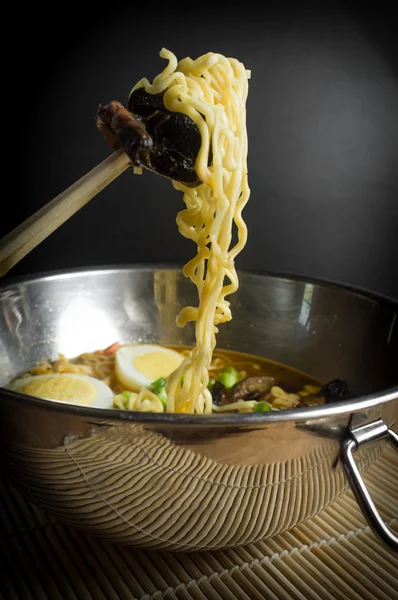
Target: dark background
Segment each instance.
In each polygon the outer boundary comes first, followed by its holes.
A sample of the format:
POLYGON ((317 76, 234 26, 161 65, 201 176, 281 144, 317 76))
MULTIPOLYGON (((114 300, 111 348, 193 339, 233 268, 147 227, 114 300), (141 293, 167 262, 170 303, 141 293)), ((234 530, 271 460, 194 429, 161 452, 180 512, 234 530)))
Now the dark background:
MULTIPOLYGON (((0 224, 2 236, 105 158, 111 152, 96 129, 94 118, 98 104, 115 98, 125 103, 131 86, 144 75, 151 79, 165 66, 158 54, 163 45, 181 57, 194 57, 211 50, 239 58, 252 70, 248 103, 249 181, 253 193, 244 213, 249 228, 249 242, 237 261, 238 268, 297 274, 331 280, 398 297, 398 66, 396 24, 392 9, 380 4, 352 9, 347 3, 324 3, 316 9, 302 4, 297 8, 245 3, 222 10, 221 5, 191 7, 165 4, 163 9, 150 4, 128 8, 114 5, 84 13, 69 5, 54 15, 28 8, 18 18, 18 53, 9 48, 6 60, 11 66, 9 99, 3 105, 3 122, 11 122, 12 132, 9 144, 10 169, 4 164, 3 181, 10 179, 15 156, 17 170, 2 201, 8 212, 0 224), (14 108, 20 118, 12 120, 14 108)), ((182 206, 181 198, 169 182, 147 172, 139 178, 127 171, 15 267, 10 275, 87 265, 154 262, 182 264, 196 252, 191 243, 181 238, 175 226, 175 215, 182 206)))

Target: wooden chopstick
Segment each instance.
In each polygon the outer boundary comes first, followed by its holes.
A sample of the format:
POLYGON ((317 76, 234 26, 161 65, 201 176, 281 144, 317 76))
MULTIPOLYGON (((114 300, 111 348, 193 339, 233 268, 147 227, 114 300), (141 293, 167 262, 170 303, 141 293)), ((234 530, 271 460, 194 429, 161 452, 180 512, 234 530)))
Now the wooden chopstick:
POLYGON ((24 257, 80 209, 131 165, 131 159, 121 150, 117 150, 89 172, 18 226, 4 237, 0 242, 0 276, 4 275, 24 257))

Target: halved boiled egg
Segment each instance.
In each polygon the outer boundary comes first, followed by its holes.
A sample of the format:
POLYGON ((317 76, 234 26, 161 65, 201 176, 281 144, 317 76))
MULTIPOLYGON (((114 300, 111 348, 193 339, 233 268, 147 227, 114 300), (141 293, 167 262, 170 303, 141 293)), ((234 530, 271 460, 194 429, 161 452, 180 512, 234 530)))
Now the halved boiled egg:
POLYGON ((50 374, 24 377, 15 380, 8 385, 9 389, 40 398, 50 400, 55 400, 68 403, 94 407, 109 408, 112 406, 114 393, 103 381, 85 375, 70 373, 54 373, 50 374))
POLYGON ((158 345, 142 344, 136 345, 126 345, 117 350, 115 354, 115 374, 119 382, 127 389, 137 392, 143 387, 149 387, 153 382, 162 377, 168 377, 175 369, 179 367, 184 358, 181 354, 173 350, 158 345))

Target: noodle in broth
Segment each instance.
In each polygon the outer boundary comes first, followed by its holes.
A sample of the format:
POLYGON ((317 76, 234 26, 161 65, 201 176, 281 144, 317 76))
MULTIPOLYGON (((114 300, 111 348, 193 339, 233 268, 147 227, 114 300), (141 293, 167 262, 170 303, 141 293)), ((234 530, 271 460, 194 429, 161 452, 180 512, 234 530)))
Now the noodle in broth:
MULTIPOLYGON (((209 368, 210 382, 220 380, 224 371, 234 368, 240 382, 269 378, 269 391, 259 400, 239 398, 236 402, 218 405, 212 400, 212 412, 255 412, 258 405, 269 406, 269 410, 280 410, 324 403, 324 398, 320 396, 321 383, 308 375, 272 361, 251 355, 229 350, 215 350, 209 368)), ((74 373, 98 378, 111 388, 115 395, 113 403, 115 408, 148 412, 164 412, 165 408, 155 393, 151 390, 144 387, 137 393, 126 392, 125 388, 118 380, 115 374, 115 355, 120 346, 114 343, 108 349, 85 353, 69 360, 61 354, 57 361, 47 361, 29 371, 30 377, 51 374, 74 373)), ((168 346, 169 348, 180 353, 187 359, 192 353, 192 347, 168 346)))

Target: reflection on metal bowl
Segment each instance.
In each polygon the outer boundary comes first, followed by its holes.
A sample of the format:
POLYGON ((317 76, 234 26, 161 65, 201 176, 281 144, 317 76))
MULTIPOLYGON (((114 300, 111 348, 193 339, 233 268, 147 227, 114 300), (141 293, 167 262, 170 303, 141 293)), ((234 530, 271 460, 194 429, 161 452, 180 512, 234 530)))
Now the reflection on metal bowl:
MULTIPOLYGON (((65 523, 116 542, 152 549, 203 550, 236 546, 272 536, 305 521, 335 500, 347 488, 346 470, 352 483, 357 489, 360 475, 376 458, 387 439, 397 444, 392 430, 398 414, 398 306, 393 302, 318 282, 240 272, 240 289, 231 299, 233 321, 220 327, 218 347, 256 354, 304 371, 325 382, 338 377, 347 380, 357 399, 321 406, 269 413, 214 415, 210 416, 150 414, 72 406, 30 398, 1 388, 0 393, 0 453, 6 476, 28 498, 65 523), (337 459, 347 446, 347 440, 356 440, 358 473, 337 459), (374 422, 362 437, 357 428, 374 422)), ((117 342, 151 342, 170 344, 192 344, 194 337, 193 328, 177 329, 173 318, 183 305, 196 303, 194 286, 175 269, 123 268, 72 272, 18 280, 0 288, 0 385, 4 385, 45 358, 55 358, 58 352, 72 356, 117 342)), ((398 542, 393 533, 383 530, 375 512, 367 514, 370 522, 392 548, 398 542)))

